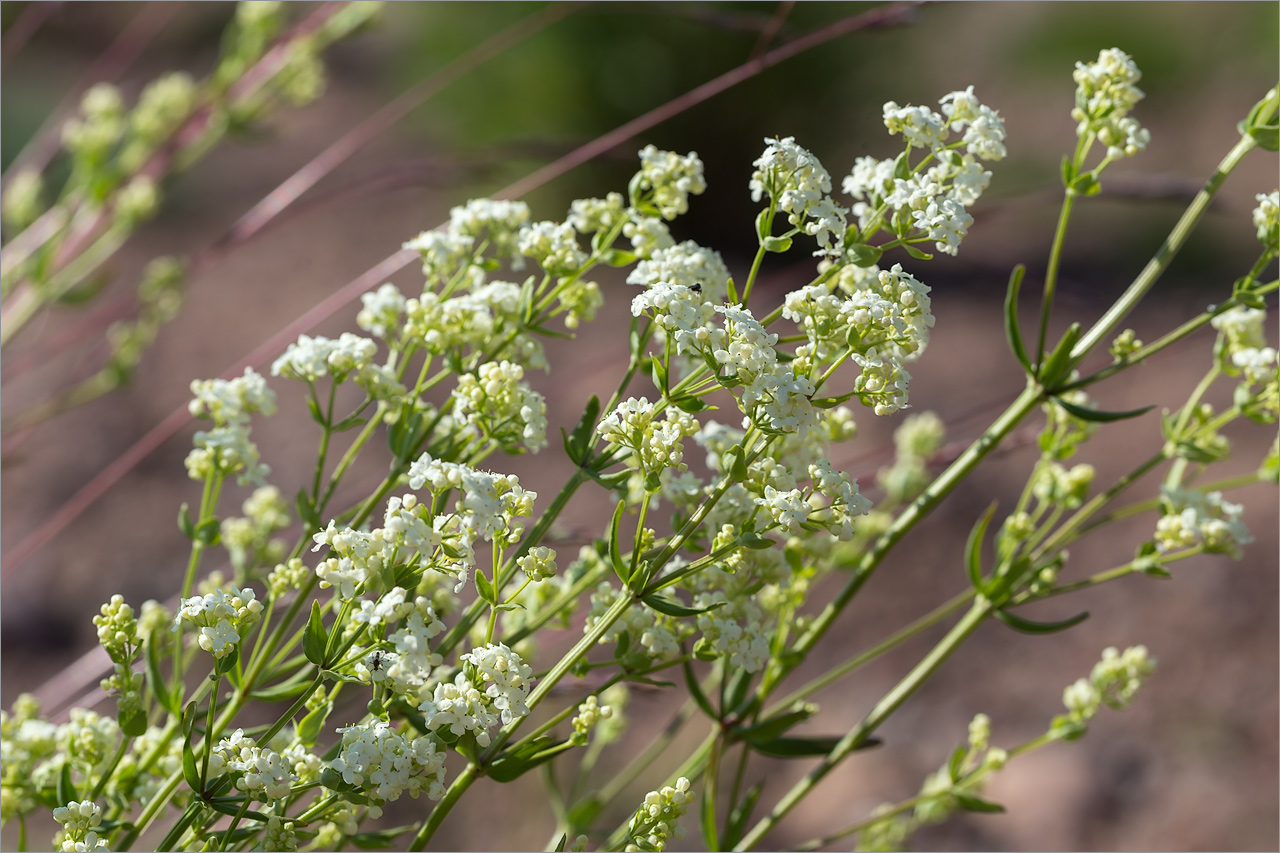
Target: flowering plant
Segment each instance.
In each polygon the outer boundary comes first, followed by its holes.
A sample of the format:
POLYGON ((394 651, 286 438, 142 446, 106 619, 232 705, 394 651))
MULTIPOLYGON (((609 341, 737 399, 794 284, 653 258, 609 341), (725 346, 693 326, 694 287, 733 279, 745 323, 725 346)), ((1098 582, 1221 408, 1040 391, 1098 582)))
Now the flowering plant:
MULTIPOLYGON (((627 191, 573 202, 566 221, 536 221, 525 203, 482 199, 453 209, 448 225, 404 243, 421 258, 425 287, 412 298, 388 283, 365 295, 356 333, 298 338, 272 365, 272 375, 301 384, 320 435, 315 469, 290 505, 252 440, 251 421, 276 411, 276 396, 260 374, 192 383, 191 414, 208 420, 185 464, 203 490, 198 509, 179 518, 192 548, 176 614, 151 601, 137 614, 118 596, 94 620, 115 671, 106 684, 119 703, 114 717, 82 709, 55 727, 25 698, 3 717, 3 820, 52 809, 61 850, 128 849, 154 827, 157 849, 317 849, 399 843, 424 850, 459 801, 482 779, 506 784, 537 770, 557 821, 551 849, 665 850, 692 808, 708 849, 753 849, 840 763, 875 742, 874 732, 988 619, 1031 634, 1071 629, 1088 614, 1045 624, 1018 613, 1020 606, 1138 573, 1165 578, 1174 562, 1207 552, 1235 555, 1251 541, 1240 507, 1200 476, 1230 452, 1221 428, 1241 418, 1270 426, 1280 413, 1276 351, 1264 339, 1266 272, 1280 251, 1276 193, 1257 196, 1258 258, 1219 302, 1149 345, 1119 328, 1186 240, 1226 176, 1253 147, 1275 148, 1279 95, 1272 89, 1242 123, 1240 138, 1141 275, 1089 330, 1073 324, 1056 344, 1047 334, 1067 225, 1076 202, 1096 193, 1106 167, 1145 148, 1149 136, 1130 113, 1142 97, 1133 60, 1114 48, 1076 67, 1078 143, 1062 167, 1065 195, 1046 275, 1038 333, 1024 337, 1017 309, 1023 269, 1010 276, 1004 325, 1026 387, 993 425, 935 477, 928 467, 945 440, 942 420, 927 412, 903 418, 875 505, 830 459, 829 445, 855 438, 855 405, 889 417, 910 406, 910 364, 925 356, 934 322, 928 286, 884 253, 900 249, 910 263, 958 252, 1006 144, 1002 118, 968 87, 927 106, 884 105, 884 127, 904 144, 892 158, 860 158, 840 184, 852 206, 838 204, 830 172, 793 138, 769 139, 749 178, 759 252, 740 282, 714 250, 672 238, 668 226, 706 186, 700 158, 646 147, 627 191), (968 589, 914 624, 802 685, 789 681, 896 545, 1026 419, 1043 410, 1038 457, 1017 505, 996 524, 994 505, 977 519, 962 559, 968 589), (1206 324, 1219 331, 1205 377, 1185 403, 1164 415, 1152 455, 1102 489, 1089 463, 1065 464, 1106 424, 1147 413, 1101 411, 1085 389, 1150 358, 1206 324), (542 341, 592 322, 605 293, 589 276, 600 266, 630 267, 629 361, 615 389, 554 436, 533 372, 550 367, 542 341), (586 785, 601 751, 618 742, 629 684, 679 688, 660 677, 682 681, 690 711, 711 721, 707 739, 615 829, 599 825, 609 803, 654 760, 651 748, 603 788, 586 785), (942 639, 851 728, 826 738, 796 731, 818 712, 810 696, 918 632, 963 611, 942 639), (1151 536, 1124 565, 1067 581, 1068 546, 1120 513, 1111 506, 1145 474, 1166 465, 1151 536), (580 489, 602 489, 615 503, 609 527, 570 560, 546 544, 559 514, 580 489), (551 500, 486 467, 501 454, 533 453, 561 449, 575 468, 551 500), (816 257, 813 279, 770 308, 751 298, 765 259, 799 245, 816 257), (347 507, 334 505, 339 483, 373 441, 386 441, 390 469, 374 490, 347 507), (810 771, 770 805, 761 783, 743 787, 750 760, 761 756, 818 760, 810 771), (405 794, 434 803, 406 827, 375 827, 405 794), (229 478, 256 486, 238 518, 218 514, 221 493, 229 478), (203 558, 225 547, 235 576, 197 580, 203 558), (1221 378, 1236 384, 1231 406, 1217 412, 1203 397, 1221 378), (1086 357, 1110 338, 1111 364, 1082 374, 1086 357), (567 651, 546 653, 556 627, 581 633, 567 651), (822 577, 843 575, 844 585, 829 601, 815 595, 822 577), (292 545, 278 538, 293 510, 304 530, 292 545), (340 386, 356 387, 354 407, 339 408, 340 386), (355 432, 336 464, 330 453, 341 434, 355 432)), ((812 840, 806 850, 855 835, 861 849, 889 849, 956 810, 1000 811, 983 793, 984 781, 1023 753, 1082 736, 1102 705, 1125 708, 1156 665, 1143 646, 1105 650, 1089 676, 1065 688, 1064 709, 1037 739, 997 748, 985 714, 916 795, 812 840)), ((1249 482, 1277 478, 1276 445, 1249 482)))

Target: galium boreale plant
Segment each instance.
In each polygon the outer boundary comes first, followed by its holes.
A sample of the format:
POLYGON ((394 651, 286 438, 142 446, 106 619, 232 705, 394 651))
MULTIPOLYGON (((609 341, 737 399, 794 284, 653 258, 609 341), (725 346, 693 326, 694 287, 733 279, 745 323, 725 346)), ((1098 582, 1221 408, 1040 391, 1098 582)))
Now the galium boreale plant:
MULTIPOLYGON (((1243 122, 1238 141, 1135 283, 1088 329, 1073 324, 1056 344, 1046 337, 1068 218, 1100 186, 1108 165, 1140 152, 1149 138, 1133 116, 1139 71, 1118 49, 1076 66, 1078 143, 1063 165, 1063 213, 1049 255, 1039 336, 1023 337, 1016 310, 1023 269, 1011 275, 1004 321, 1026 388, 974 443, 937 471, 946 426, 931 412, 905 415, 895 435, 896 458, 878 474, 878 506, 831 460, 830 444, 854 439, 856 410, 887 418, 910 407, 910 365, 925 355, 934 321, 927 284, 883 253, 900 248, 912 265, 958 251, 1006 145, 1002 119, 969 88, 944 95, 938 107, 884 105, 884 124, 901 149, 884 159, 861 157, 841 183, 849 208, 820 160, 792 138, 770 139, 746 181, 757 216, 758 255, 740 280, 713 249, 673 239, 667 226, 705 186, 700 158, 646 147, 627 190, 573 202, 565 221, 536 221, 524 202, 480 200, 455 208, 447 225, 406 242, 421 258, 425 286, 410 297, 388 283, 365 295, 356 333, 299 338, 271 367, 279 381, 302 383, 319 438, 315 474, 302 484, 271 485, 250 422, 275 411, 276 397, 262 375, 193 383, 192 413, 208 420, 186 462, 202 498, 179 519, 192 547, 177 614, 112 599, 95 622, 113 662, 117 713, 81 709, 56 727, 25 697, 4 718, 3 820, 53 810, 61 849, 131 849, 145 832, 158 849, 325 849, 386 843, 424 850, 464 795, 538 771, 557 825, 549 849, 661 850, 693 823, 707 849, 754 849, 840 763, 853 755, 979 625, 995 619, 1022 633, 1071 629, 1088 614, 1049 624, 1018 614, 1022 605, 1138 574, 1169 578, 1174 563, 1206 552, 1237 556, 1251 538, 1229 489, 1277 476, 1275 446, 1256 474, 1213 482, 1205 474, 1231 452, 1221 430, 1241 418, 1270 427, 1277 420, 1277 367, 1263 324, 1277 247, 1277 194, 1258 196, 1259 257, 1206 310, 1148 344, 1120 327, 1181 247, 1227 176, 1252 148, 1276 149, 1277 91, 1270 91, 1243 122), (1023 422, 1043 411, 1039 454, 1016 506, 982 512, 956 565, 957 595, 874 646, 802 684, 791 678, 902 539, 1023 422), (1148 411, 1102 412, 1088 394, 1093 384, 1144 362, 1205 325, 1218 331, 1203 382, 1151 427, 1151 456, 1110 484, 1078 457, 1107 425, 1148 411), (591 322, 605 295, 594 277, 601 266, 630 267, 629 360, 616 386, 555 437, 537 383, 549 365, 542 342, 591 322), (858 722, 823 737, 792 732, 819 712, 811 696, 928 627, 946 621, 951 628, 858 722), (631 683, 686 691, 687 702, 664 734, 606 781, 591 778, 602 751, 618 748, 631 683), (1150 535, 1123 566, 1071 573, 1067 548, 1110 520, 1151 510, 1150 535), (571 498, 584 489, 615 501, 608 528, 575 555, 553 550, 548 533, 571 498), (551 445, 574 463, 567 483, 548 500, 500 469, 503 454, 546 452, 551 445), (798 249, 815 257, 813 279, 772 306, 751 297, 768 256, 798 249), (376 440, 391 452, 387 476, 358 502, 334 502, 358 456, 376 440), (781 795, 749 779, 759 757, 813 760, 810 771, 781 795), (707 737, 667 779, 649 770, 680 728, 701 716, 707 737), (426 798, 411 825, 383 828, 377 819, 403 796, 426 798), (236 517, 219 510, 230 479, 257 487, 236 517), (1143 475, 1164 469, 1158 496, 1117 507, 1143 475), (224 547, 235 575, 198 582, 202 561, 224 547), (580 634, 566 654, 546 656, 542 636, 559 628, 580 634), (1234 383, 1232 405, 1217 410, 1205 401, 1211 385, 1234 383), (818 580, 837 571, 845 582, 833 597, 815 600, 818 580), (616 802, 643 778, 653 786, 641 803, 616 802), (277 538, 294 512, 304 531, 291 545, 277 538), (1085 358, 1106 345, 1112 363, 1087 373, 1085 358)), ((1039 739, 1005 749, 991 746, 991 720, 978 713, 966 739, 914 796, 807 843, 815 848, 852 835, 860 849, 891 849, 955 810, 1000 811, 981 794, 985 779, 1025 752, 1082 736, 1101 704, 1124 708, 1155 665, 1144 648, 1107 649, 1091 675, 1066 689, 1065 710, 1039 739)))
MULTIPOLYGON (((8 348, 26 326, 44 311, 80 306, 95 298, 108 282, 107 263, 143 223, 157 215, 163 207, 164 183, 193 166, 230 135, 264 125, 273 113, 314 102, 325 89, 324 49, 371 21, 381 4, 362 0, 324 5, 290 26, 288 5, 272 0, 241 0, 223 36, 221 53, 213 70, 198 82, 185 72, 171 72, 147 84, 131 107, 118 86, 102 81, 84 92, 77 114, 62 125, 61 153, 71 168, 59 185, 60 168, 24 168, 8 178, 0 209, 6 248, 0 267, 0 346, 8 348)), ((127 382, 156 334, 181 308, 187 262, 169 255, 154 259, 140 275, 136 316, 113 324, 107 333, 108 354, 102 367, 93 375, 62 390, 8 421, 8 425, 28 426, 68 408, 80 405, 127 382)))

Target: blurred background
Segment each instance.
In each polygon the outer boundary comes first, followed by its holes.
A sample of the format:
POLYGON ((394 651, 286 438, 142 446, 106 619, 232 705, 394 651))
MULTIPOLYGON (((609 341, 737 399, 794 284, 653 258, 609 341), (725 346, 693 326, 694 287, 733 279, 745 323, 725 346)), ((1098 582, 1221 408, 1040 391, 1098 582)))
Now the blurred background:
MULTIPOLYGON (((5 449, 1 507, 3 704, 36 690, 56 713, 97 683, 97 674, 63 673, 96 643, 91 618, 114 592, 133 602, 169 598, 179 586, 188 546, 174 522, 179 504, 200 500, 182 465, 196 427, 186 424, 41 548, 16 564, 14 548, 187 399, 190 379, 216 376, 467 199, 491 194, 595 138, 782 44, 877 5, 858 3, 466 3, 389 3, 373 26, 327 50, 325 96, 230 139, 166 187, 165 208, 110 260, 109 280, 94 306, 45 314, 7 350, 1 409, 14 413, 96 367, 106 324, 128 314, 142 267, 161 253, 203 258, 179 315, 161 331, 130 386, 46 422, 5 449), (514 25, 519 35, 354 153, 250 240, 222 240, 236 220, 307 162, 395 98, 514 25)), ((968 443, 1022 387, 1002 336, 1000 303, 1011 266, 1028 264, 1024 303, 1031 317, 1060 200, 1059 160, 1074 145, 1072 66, 1116 46, 1135 57, 1147 97, 1134 113, 1152 132, 1149 151, 1107 170, 1102 194, 1078 206, 1068 239, 1055 326, 1094 319, 1137 273, 1237 136, 1235 124, 1276 80, 1277 5, 1269 3, 991 3, 923 4, 884 27, 847 34, 781 63, 637 135, 525 196, 537 219, 563 219, 571 199, 624 189, 644 143, 701 155, 710 187, 673 226, 674 236, 717 248, 740 280, 756 250, 747 182, 765 136, 796 136, 839 180, 859 155, 889 156, 896 148, 879 121, 882 102, 929 103, 968 84, 1005 119, 1009 143, 959 257, 903 264, 932 288, 937 324, 929 351, 913 368, 912 405, 940 413, 954 442, 968 443)), ((992 717, 994 745, 1011 746, 1043 731, 1061 707, 1061 688, 1089 671, 1103 647, 1146 643, 1161 667, 1128 713, 1102 712, 1083 741, 1052 746, 1010 764, 987 789, 1007 815, 962 815, 916 836, 918 849, 1276 850, 1279 838, 1276 488, 1256 485, 1234 493, 1257 540, 1241 561, 1203 557, 1176 564, 1172 581, 1132 578, 1042 607, 1045 619, 1092 611, 1084 626, 1056 635, 1015 638, 998 622, 983 627, 882 730, 885 746, 847 760, 769 839, 779 849, 860 819, 879 803, 907 798, 946 759, 976 712, 992 717)), ((164 71, 209 72, 231 3, 3 3, 0 155, 6 168, 121 34, 143 14, 163 14, 117 79, 128 100, 164 71)), ((1035 457, 1034 422, 955 493, 880 569, 799 680, 867 646, 966 587, 959 554, 968 530, 990 501, 1014 502, 1035 457)), ((1234 173, 1204 223, 1130 325, 1147 341, 1222 298, 1258 254, 1249 218, 1255 195, 1277 187, 1276 155, 1258 150, 1234 173)), ((630 292, 620 275, 600 274, 607 305, 575 342, 549 342, 554 379, 532 378, 548 399, 550 428, 575 423, 589 395, 612 387, 624 358, 630 292)), ((541 848, 553 826, 530 773, 512 792, 489 788, 465 800, 437 839, 447 849, 541 848), (491 820, 494 797, 502 797, 504 820, 491 820)), ((1209 366, 1212 335, 1206 331, 1095 390, 1104 410, 1180 405, 1209 366)), ((812 732, 843 733, 940 637, 941 630, 919 637, 822 694, 812 732)), ((317 436, 295 389, 275 380, 282 414, 255 426, 255 436, 284 493, 309 473, 317 436)), ((1157 412, 1107 428, 1079 454, 1108 482, 1160 440, 1157 412)), ((1156 523, 1147 513, 1074 547, 1065 578, 1125 563, 1156 523)), ((892 456, 893 419, 860 414, 858 439, 833 460, 868 484, 892 456)), ((557 547, 568 554, 602 530, 601 500, 584 490, 566 512, 557 547)), ((634 691, 629 753, 664 725, 674 704, 663 691, 634 691)), ((761 286, 771 303, 811 276, 811 260, 798 251, 769 258, 761 286)), ((493 464, 551 495, 567 474, 553 452, 493 464)), ((1230 433, 1236 450, 1221 477, 1255 469, 1276 431, 1247 423, 1230 433)), ((694 726, 616 808, 619 821, 705 734, 694 726)), ((767 767, 771 802, 809 767, 796 760, 767 767)), ((310 331, 333 336, 354 328, 355 302, 310 331)), ((377 482, 386 460, 370 453, 350 492, 377 482)), ((390 278, 409 294, 422 284, 413 266, 390 278)), ((402 816, 412 821, 427 802, 405 802, 402 816)), ((222 504, 232 514, 243 496, 231 491, 222 504)), ((1135 499, 1154 495, 1155 480, 1136 488, 1135 499)), ((698 845, 694 819, 681 850, 698 845)))

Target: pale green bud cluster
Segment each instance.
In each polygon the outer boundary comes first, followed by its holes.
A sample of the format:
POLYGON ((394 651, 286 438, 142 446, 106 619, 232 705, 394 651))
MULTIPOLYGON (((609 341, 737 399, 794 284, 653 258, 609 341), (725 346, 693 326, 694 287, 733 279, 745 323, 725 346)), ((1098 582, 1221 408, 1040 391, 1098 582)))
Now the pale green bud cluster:
POLYGON ((587 696, 585 701, 578 706, 578 713, 572 719, 573 734, 570 739, 575 745, 584 746, 588 743, 590 733, 602 719, 607 719, 613 715, 613 708, 608 705, 601 705, 596 695, 587 696))
POLYGON ((512 450, 523 444, 524 449, 535 452, 546 445, 546 406, 544 396, 530 388, 524 380, 524 367, 504 360, 480 365, 478 375, 462 374, 453 393, 455 418, 468 427, 468 432, 496 441, 500 446, 512 450))
POLYGON ((69 120, 63 127, 62 140, 66 149, 78 159, 90 164, 98 164, 104 160, 123 136, 126 129, 125 109, 123 99, 116 87, 106 83, 99 83, 87 90, 81 100, 80 117, 69 120))
MULTIPOLYGON (((1157 663, 1144 646, 1128 647, 1123 653, 1111 646, 1104 650, 1101 659, 1094 667, 1088 679, 1081 678, 1065 689, 1063 697, 1070 722, 1080 724, 1092 719, 1103 704, 1118 710, 1126 709, 1145 679, 1155 672, 1157 663)), ((1062 729, 1061 725, 1055 721, 1055 729, 1062 729)))
POLYGON ((624 849, 630 853, 641 851, 652 853, 665 850, 670 840, 683 838, 684 830, 678 823, 697 795, 690 790, 690 780, 681 776, 673 787, 668 786, 647 794, 643 803, 632 818, 628 827, 629 842, 624 849))
POLYGON ((656 492, 660 486, 659 476, 666 470, 683 471, 688 468, 683 458, 683 439, 697 433, 700 427, 693 416, 674 407, 666 408, 664 420, 657 420, 657 408, 644 397, 638 399, 633 397, 622 402, 601 421, 596 430, 603 440, 614 446, 632 451, 645 478, 645 489, 656 492))
POLYGON ((114 659, 128 657, 132 649, 138 645, 137 621, 134 617, 134 611, 124 600, 122 595, 116 594, 106 603, 101 606, 100 615, 93 617, 93 622, 96 627, 99 642, 114 659))
POLYGON ((245 516, 222 519, 220 529, 221 543, 229 552, 232 564, 238 571, 244 571, 257 565, 269 565, 283 559, 285 547, 283 541, 271 539, 272 534, 286 528, 291 522, 288 504, 275 486, 264 486, 256 489, 242 506, 245 516))
POLYGON ((1136 333, 1131 329, 1126 329, 1116 337, 1109 348, 1109 352, 1117 362, 1123 362, 1143 347, 1143 342, 1136 337, 1136 333))
POLYGON ((196 433, 193 440, 195 447, 186 457, 185 464, 190 478, 197 480, 235 475, 242 486, 250 483, 263 484, 271 468, 261 463, 258 448, 249 438, 249 428, 240 424, 228 424, 206 432, 202 431, 196 433))
POLYGON ((517 565, 532 581, 537 582, 555 577, 557 571, 556 558, 556 550, 543 546, 534 546, 528 553, 517 560, 517 565))
POLYGON ((880 469, 877 475, 877 482, 885 490, 886 496, 892 503, 904 503, 912 500, 926 488, 930 479, 928 465, 930 458, 940 450, 945 439, 945 424, 934 412, 925 412, 907 417, 894 433, 896 456, 893 465, 880 469))
POLYGON ((1031 491, 1038 501, 1047 506, 1059 506, 1069 509, 1075 509, 1083 504, 1095 475, 1095 471, 1092 465, 1081 463, 1069 469, 1055 462, 1050 462, 1041 466, 1037 472, 1031 491))
POLYGON ((25 169, 14 175, 0 202, 0 215, 5 226, 16 231, 26 228, 37 219, 44 209, 42 197, 43 187, 43 179, 40 173, 32 169, 25 169))

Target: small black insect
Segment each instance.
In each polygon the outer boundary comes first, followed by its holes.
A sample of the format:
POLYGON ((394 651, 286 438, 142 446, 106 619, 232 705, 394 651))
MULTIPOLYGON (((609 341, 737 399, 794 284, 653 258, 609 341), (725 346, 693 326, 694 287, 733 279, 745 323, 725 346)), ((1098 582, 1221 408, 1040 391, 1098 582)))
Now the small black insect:
POLYGON ((693 292, 698 293, 702 293, 702 287, 701 283, 694 283, 690 288, 693 292))
POLYGON ((370 666, 370 670, 375 672, 381 669, 383 661, 383 654, 381 651, 377 651, 373 654, 370 666))

